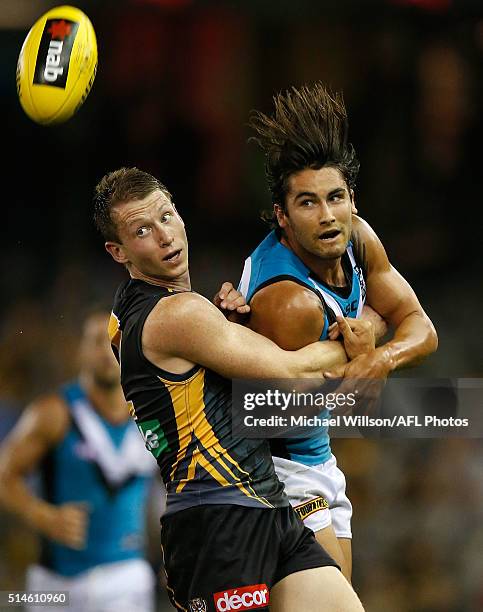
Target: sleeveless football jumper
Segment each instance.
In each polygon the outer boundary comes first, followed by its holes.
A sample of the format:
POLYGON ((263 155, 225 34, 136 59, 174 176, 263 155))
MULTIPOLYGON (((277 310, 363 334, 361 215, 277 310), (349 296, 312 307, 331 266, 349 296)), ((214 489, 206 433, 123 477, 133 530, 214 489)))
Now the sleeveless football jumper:
MULTIPOLYGON (((246 260, 238 289, 244 296, 248 304, 259 290, 271 284, 285 280, 295 282, 315 293, 323 305, 325 316, 320 340, 326 340, 328 336, 328 327, 335 321, 336 315, 355 318, 360 316, 365 301, 366 289, 362 268, 356 260, 352 243, 350 241, 342 258, 342 264, 346 279, 347 286, 341 288, 328 285, 315 276, 307 266, 288 248, 281 243, 276 231, 271 231, 246 260)), ((319 426, 313 429, 314 433, 309 438, 275 439, 271 441, 272 454, 308 465, 318 465, 328 461, 331 455, 328 427, 319 426)), ((329 418, 329 412, 325 410, 319 414, 322 419, 329 418)))
POLYGON ((142 331, 146 318, 161 299, 170 299, 176 292, 134 278, 122 283, 117 292, 110 324, 110 336, 114 351, 121 364, 121 384, 147 448, 157 460, 167 492, 166 515, 195 506, 210 504, 232 504, 258 508, 271 508, 289 505, 282 486, 275 474, 268 443, 262 440, 248 440, 231 435, 231 382, 212 371, 197 365, 181 376, 164 371, 153 364, 144 356, 141 344, 142 331))
POLYGON ((88 511, 88 528, 86 546, 81 550, 76 550, 47 539, 43 539, 40 560, 41 565, 61 575, 71 577, 100 565, 144 557, 145 518, 144 510, 153 473, 153 463, 140 442, 138 432, 130 419, 119 425, 111 424, 97 412, 78 383, 74 382, 62 387, 60 394, 69 410, 71 424, 63 440, 47 454, 41 466, 41 474, 46 501, 56 505, 67 503, 86 503, 88 511))

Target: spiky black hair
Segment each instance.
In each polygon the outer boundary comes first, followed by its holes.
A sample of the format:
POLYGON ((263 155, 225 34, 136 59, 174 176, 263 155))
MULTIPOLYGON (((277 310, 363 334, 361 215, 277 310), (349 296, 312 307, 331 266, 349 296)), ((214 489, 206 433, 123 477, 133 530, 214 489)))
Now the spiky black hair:
MULTIPOLYGON (((306 168, 318 169, 324 166, 332 166, 340 170, 349 188, 353 190, 359 169, 359 164, 353 147, 348 141, 348 125, 347 114, 342 94, 338 92, 333 94, 318 81, 312 86, 294 87, 273 97, 274 111, 271 116, 255 110, 251 113, 249 125, 257 135, 249 140, 254 140, 265 153, 265 170, 273 204, 277 203, 285 210, 285 198, 288 188, 288 180, 292 174, 306 168)), ((273 221, 273 213, 270 214, 266 220, 273 221)))

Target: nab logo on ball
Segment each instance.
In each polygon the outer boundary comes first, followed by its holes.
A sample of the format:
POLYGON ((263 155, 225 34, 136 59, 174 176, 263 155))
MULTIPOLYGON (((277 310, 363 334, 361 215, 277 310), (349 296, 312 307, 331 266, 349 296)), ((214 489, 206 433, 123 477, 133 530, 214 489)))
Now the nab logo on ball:
POLYGON ((27 115, 36 122, 43 125, 50 125, 65 122, 77 112, 87 98, 95 79, 97 68, 97 44, 94 29, 88 17, 82 11, 75 7, 65 5, 52 8, 38 19, 29 31, 20 51, 17 67, 17 89, 20 102, 27 115))
POLYGON ((66 20, 47 20, 44 29, 40 43, 34 75, 33 83, 38 84, 46 84, 65 89, 68 73, 70 60, 72 49, 79 25, 80 23, 66 20))

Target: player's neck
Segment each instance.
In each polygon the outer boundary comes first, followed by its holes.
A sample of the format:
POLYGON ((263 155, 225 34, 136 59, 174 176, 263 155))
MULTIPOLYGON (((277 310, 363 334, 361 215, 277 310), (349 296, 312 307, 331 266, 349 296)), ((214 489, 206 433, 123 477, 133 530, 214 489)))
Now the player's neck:
POLYGON ((294 252, 297 257, 312 271, 315 276, 326 284, 337 287, 341 287, 346 285, 346 280, 342 264, 342 257, 330 259, 322 259, 306 250, 299 245, 291 245, 284 235, 281 239, 282 244, 294 252))
POLYGON ((171 279, 164 279, 150 276, 142 273, 138 270, 129 270, 130 274, 133 279, 141 280, 147 283, 176 291, 191 291, 191 285, 189 271, 187 271, 178 277, 171 279))
POLYGON ((312 261, 306 264, 318 278, 328 285, 335 287, 342 287, 346 285, 346 280, 340 257, 335 259, 327 260, 320 260, 319 258, 312 256, 312 261))
POLYGON ((121 386, 118 384, 111 386, 107 386, 99 385, 89 373, 81 373, 79 378, 81 385, 90 401, 98 413, 105 419, 113 424, 120 424, 125 422, 129 417, 129 410, 121 386))

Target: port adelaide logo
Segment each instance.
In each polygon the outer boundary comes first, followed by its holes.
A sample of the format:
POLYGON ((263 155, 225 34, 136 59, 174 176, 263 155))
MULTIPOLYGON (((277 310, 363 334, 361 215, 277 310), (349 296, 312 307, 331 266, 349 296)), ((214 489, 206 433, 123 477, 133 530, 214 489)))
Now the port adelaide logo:
POLYGON ((53 20, 51 19, 46 21, 39 47, 35 69, 33 83, 41 85, 48 85, 65 89, 68 73, 70 60, 72 49, 79 25, 78 22, 67 20, 53 20))

